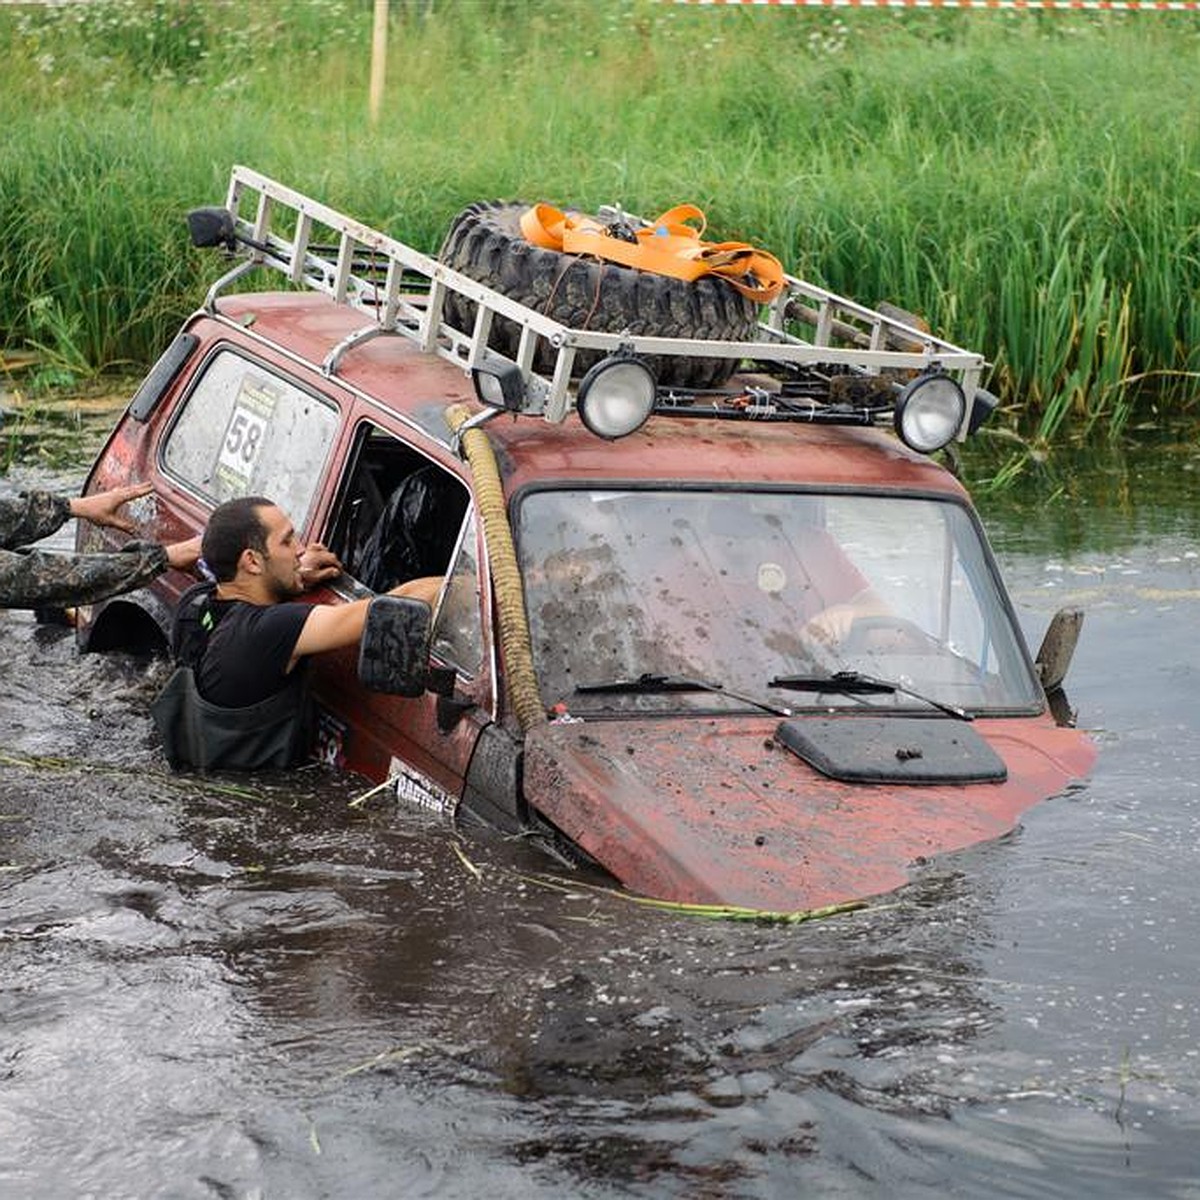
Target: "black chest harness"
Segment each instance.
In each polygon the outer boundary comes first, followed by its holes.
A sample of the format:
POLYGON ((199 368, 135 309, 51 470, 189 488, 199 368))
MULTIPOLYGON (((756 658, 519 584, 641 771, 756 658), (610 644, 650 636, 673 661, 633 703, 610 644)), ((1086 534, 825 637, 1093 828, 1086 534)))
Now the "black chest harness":
POLYGON ((289 767, 302 760, 309 742, 311 722, 302 666, 291 672, 282 690, 255 705, 233 708, 212 704, 199 693, 195 673, 226 606, 215 597, 216 583, 206 581, 191 586, 180 598, 171 632, 171 652, 177 668, 151 706, 151 714, 162 739, 166 756, 173 769, 224 770, 248 770, 289 767))

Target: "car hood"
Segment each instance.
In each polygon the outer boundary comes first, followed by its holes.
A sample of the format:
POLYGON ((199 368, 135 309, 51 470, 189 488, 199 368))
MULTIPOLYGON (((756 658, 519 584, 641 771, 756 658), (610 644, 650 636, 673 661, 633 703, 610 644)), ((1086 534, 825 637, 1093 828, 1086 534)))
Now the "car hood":
MULTIPOLYGON (((979 720, 969 725, 931 717, 929 723, 977 734, 1003 764, 1004 778, 985 782, 849 782, 823 774, 780 740, 780 723, 753 719, 671 719, 551 724, 527 732, 524 791, 530 803, 627 887, 646 895, 678 902, 719 904, 777 911, 808 909, 881 894, 907 882, 910 868, 928 857, 997 837, 1011 829, 1022 812, 1089 771, 1096 753, 1090 738, 1077 730, 1056 727, 1048 717, 979 720)), ((845 729, 878 759, 879 722, 845 729)), ((805 717, 784 723, 803 730, 805 717)), ((912 739, 912 719, 903 737, 912 739)))

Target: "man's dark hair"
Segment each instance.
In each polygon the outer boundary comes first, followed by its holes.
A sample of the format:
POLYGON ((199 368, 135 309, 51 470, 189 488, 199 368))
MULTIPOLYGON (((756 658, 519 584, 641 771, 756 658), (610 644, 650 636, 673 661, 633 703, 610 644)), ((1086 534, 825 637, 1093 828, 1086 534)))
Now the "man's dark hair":
POLYGON ((258 510, 273 505, 273 501, 260 496, 246 496, 227 501, 216 508, 209 519, 202 539, 201 554, 206 565, 220 584, 234 580, 242 551, 248 548, 265 555, 267 531, 260 518, 258 510))

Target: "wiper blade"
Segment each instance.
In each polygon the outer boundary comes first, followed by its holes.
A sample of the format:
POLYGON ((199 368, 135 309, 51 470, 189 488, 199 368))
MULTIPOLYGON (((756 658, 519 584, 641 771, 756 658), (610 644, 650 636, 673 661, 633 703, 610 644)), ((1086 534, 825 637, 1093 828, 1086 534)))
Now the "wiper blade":
POLYGON ((955 717, 968 721, 973 720, 973 716, 963 708, 925 695, 897 682, 878 678, 858 671, 842 670, 826 676, 802 675, 791 675, 777 676, 768 681, 768 686, 798 691, 810 691, 814 692, 833 691, 850 695, 867 694, 890 694, 901 693, 955 717))
POLYGON ((898 690, 896 686, 855 671, 844 670, 827 675, 787 675, 774 677, 768 681, 768 686, 800 691, 836 691, 849 694, 866 693, 892 693, 898 690))
POLYGON ((683 676, 648 673, 643 673, 635 679, 618 679, 599 683, 579 684, 574 688, 575 694, 661 694, 695 692, 709 692, 729 697, 775 715, 789 717, 793 715, 791 710, 730 690, 720 683, 683 676))

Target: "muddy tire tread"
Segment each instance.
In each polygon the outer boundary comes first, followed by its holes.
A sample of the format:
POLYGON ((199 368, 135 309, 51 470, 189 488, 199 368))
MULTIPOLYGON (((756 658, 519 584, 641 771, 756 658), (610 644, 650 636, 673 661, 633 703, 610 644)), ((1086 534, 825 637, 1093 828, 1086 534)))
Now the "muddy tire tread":
MULTIPOLYGON (((452 223, 439 257, 446 265, 569 327, 667 337, 753 340, 758 315, 754 304, 725 282, 715 278, 686 281, 538 247, 525 240, 518 223, 528 204, 483 200, 466 207, 452 223)), ((736 369, 737 361, 660 355, 649 362, 661 385, 696 388, 720 387, 736 369)), ((511 358, 516 354, 520 331, 515 322, 496 318, 489 345, 511 358)), ((444 313, 449 324, 465 332, 472 328, 475 305, 454 293, 448 294, 444 313)), ((543 345, 535 358, 534 369, 545 374, 553 369, 555 351, 543 345)), ((575 375, 582 374, 601 357, 600 353, 582 351, 576 356, 575 375)))

